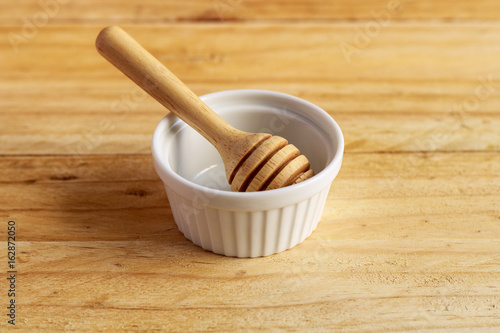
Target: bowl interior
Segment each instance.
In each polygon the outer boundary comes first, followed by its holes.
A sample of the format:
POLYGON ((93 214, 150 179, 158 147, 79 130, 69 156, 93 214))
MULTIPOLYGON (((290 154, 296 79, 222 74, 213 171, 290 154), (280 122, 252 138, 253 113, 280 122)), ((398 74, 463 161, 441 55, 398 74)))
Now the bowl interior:
MULTIPOLYGON (((263 99, 249 100, 222 97, 205 99, 206 103, 225 120, 234 127, 247 132, 262 132, 282 136, 297 147, 310 161, 312 169, 318 174, 332 161, 339 144, 322 117, 329 117, 324 111, 307 103, 303 104, 296 101, 282 101, 278 103, 263 99)), ((210 143, 194 130, 174 116, 168 115, 169 125, 165 129, 163 149, 165 160, 173 171, 185 179, 203 186, 215 189, 231 191, 226 179, 223 162, 218 152, 210 143)))

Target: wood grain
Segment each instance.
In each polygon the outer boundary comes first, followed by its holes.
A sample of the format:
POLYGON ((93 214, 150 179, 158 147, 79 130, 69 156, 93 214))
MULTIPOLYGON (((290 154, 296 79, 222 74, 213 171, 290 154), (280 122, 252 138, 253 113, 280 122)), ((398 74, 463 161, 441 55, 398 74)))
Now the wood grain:
POLYGON ((491 327, 497 322, 500 300, 500 244, 498 240, 500 211, 493 203, 499 197, 500 180, 489 175, 498 173, 499 155, 490 153, 429 154, 347 154, 343 170, 329 193, 327 208, 318 228, 309 239, 292 250, 270 257, 247 260, 222 257, 202 250, 183 237, 173 223, 160 181, 156 179, 147 156, 89 156, 65 178, 53 172, 52 166, 65 157, 11 157, 2 159, 0 180, 10 193, 28 193, 37 200, 22 203, 16 198, 3 197, 4 213, 19 221, 20 277, 24 287, 19 299, 23 316, 22 326, 45 330, 58 329, 159 329, 168 330, 307 329, 340 328, 355 331, 491 327), (125 192, 134 187, 135 194, 125 192), (357 316, 361 310, 368 316, 357 316))
POLYGON ((500 250, 498 243, 492 243, 489 251, 485 251, 482 242, 470 240, 461 242, 415 241, 409 250, 407 241, 392 241, 389 249, 384 241, 353 240, 328 242, 310 239, 295 249, 269 259, 237 260, 210 255, 197 249, 177 245, 175 251, 161 243, 144 241, 131 242, 53 243, 22 243, 26 252, 38 258, 36 262, 28 261, 24 266, 33 270, 25 279, 41 282, 27 284, 26 293, 38 296, 22 299, 26 319, 23 325, 31 326, 31 322, 42 323, 37 327, 48 330, 54 327, 76 330, 94 328, 169 330, 297 330, 339 328, 349 331, 437 329, 446 328, 451 330, 492 327, 497 322, 500 299, 498 292, 500 274, 491 270, 500 263, 498 257, 492 257, 492 252, 500 250), (46 257, 48 250, 64 255, 46 257), (64 273, 51 267, 65 268, 64 273), (67 265, 78 261, 81 265, 67 265), (317 265, 318 261, 331 264, 317 265), (359 316, 360 311, 368 315, 359 316))
POLYGON ((297 0, 279 0, 271 2, 263 0, 185 0, 181 3, 174 0, 157 1, 153 0, 135 0, 124 2, 116 0, 111 0, 104 2, 96 0, 84 1, 54 0, 50 1, 18 0, 15 7, 7 2, 0 2, 0 18, 2 22, 22 24, 22 18, 31 19, 37 12, 47 12, 50 16, 50 22, 84 24, 88 22, 109 24, 118 22, 163 24, 174 21, 186 22, 223 21, 282 20, 290 21, 319 20, 374 20, 385 13, 389 13, 391 20, 427 20, 431 19, 452 20, 494 20, 499 18, 500 6, 496 0, 483 0, 472 2, 465 0, 445 0, 438 3, 431 0, 384 0, 362 1, 356 0, 334 1, 312 0, 307 1, 297 0))
MULTIPOLYGON (((500 78, 499 1, 402 1, 401 9, 384 17, 393 2, 382 0, 368 1, 266 1, 260 0, 114 1, 18 0, 15 5, 0 1, 0 221, 0 238, 6 241, 6 221, 15 220, 18 227, 17 256, 18 269, 17 330, 22 332, 103 331, 227 332, 237 331, 404 332, 497 332, 500 328, 500 78), (276 90, 302 97, 324 108, 341 126, 347 143, 343 166, 329 193, 324 213, 316 231, 303 244, 281 254, 249 260, 223 257, 204 251, 190 242, 177 230, 163 186, 152 166, 149 146, 153 129, 166 111, 109 65, 95 51, 94 42, 99 30, 110 24, 121 24, 199 95, 221 90, 248 88, 276 90)), ((6 306, 7 279, 2 279, 0 304, 6 306)), ((0 330, 9 329, 4 316, 0 330)))
MULTIPOLYGON (((500 232, 500 209, 494 204, 500 193, 500 158, 497 153, 398 153, 386 154, 348 153, 345 157, 342 170, 331 189, 323 216, 322 230, 331 230, 323 235, 328 239, 362 238, 368 240, 393 238, 404 239, 411 235, 418 238, 489 239, 500 232), (395 219, 402 225, 394 225, 395 219)), ((70 241, 78 234, 81 241, 101 240, 106 241, 148 239, 175 234, 179 240, 184 238, 175 227, 163 187, 152 166, 150 155, 125 155, 83 156, 74 159, 70 156, 37 157, 23 156, 3 157, 0 161, 0 183, 4 191, 0 193, 0 200, 3 204, 0 212, 28 224, 24 229, 21 225, 21 239, 28 241, 70 241), (20 193, 16 197, 9 193, 20 193)))
MULTIPOLYGON (((231 25, 198 24, 191 26, 135 26, 128 29, 149 48, 198 94, 229 89, 254 88, 277 90, 304 98, 322 107, 340 123, 347 139, 346 151, 451 151, 474 150, 499 151, 498 108, 500 87, 498 82, 500 49, 495 46, 500 27, 495 25, 439 24, 420 26, 402 24, 389 27, 374 40, 377 45, 360 50, 359 56, 348 66, 339 49, 341 39, 348 41, 355 31, 353 25, 288 25, 260 24, 240 27, 236 36, 231 25), (165 40, 154 37, 167 34, 180 37, 165 40), (425 52, 415 53, 416 45, 426 45, 425 52), (202 33, 205 43, 193 43, 202 33), (264 72, 258 68, 273 68, 264 72), (315 62, 308 60, 313 55, 315 62)), ((92 45, 99 28, 86 29, 70 26, 63 29, 48 27, 22 48, 17 56, 13 51, 0 54, 0 72, 5 73, 0 96, 0 137, 4 138, 0 153, 56 154, 107 153, 144 153, 148 151, 150 136, 156 124, 167 111, 100 58, 92 45), (49 52, 59 54, 62 58, 50 57, 49 52), (77 40, 69 48, 67 42, 77 40)), ((2 47, 10 48, 4 39, 2 47)))
MULTIPOLYGON (((33 116, 20 113, 12 115, 0 115, 3 124, 0 136, 3 142, 0 150, 0 154, 64 154, 75 155, 116 153, 121 154, 149 153, 150 149, 150 141, 155 127, 165 111, 160 110, 155 113, 146 110, 122 115, 90 114, 82 113, 66 115, 62 119, 60 113, 36 115, 37 122, 33 122, 33 116)), ((420 114, 404 115, 406 114, 360 112, 356 113, 342 113, 330 111, 331 116, 340 124, 346 139, 346 151, 350 152, 451 151, 498 151, 500 147, 500 116, 481 113, 468 115, 463 122, 456 121, 452 116, 442 119, 432 115, 420 114)))

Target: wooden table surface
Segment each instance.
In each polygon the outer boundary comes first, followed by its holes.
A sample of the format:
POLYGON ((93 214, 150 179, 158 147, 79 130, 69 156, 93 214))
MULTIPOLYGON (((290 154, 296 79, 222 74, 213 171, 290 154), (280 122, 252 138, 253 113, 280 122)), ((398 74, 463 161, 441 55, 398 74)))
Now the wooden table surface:
POLYGON ((15 300, 15 328, 27 331, 174 331, 178 332, 263 331, 379 332, 398 331, 461 332, 473 328, 481 332, 499 332, 500 320, 500 2, 492 0, 442 0, 308 1, 216 0, 162 1, 4 0, 0 2, 0 225, 4 277, 14 276, 15 295, 7 296, 11 281, 1 278, 1 330, 11 327, 8 307, 15 300), (100 28, 119 23, 200 95, 227 89, 253 88, 275 90, 299 96, 325 109, 341 125, 346 141, 344 164, 330 191, 324 213, 316 231, 301 244, 280 254, 254 259, 229 258, 209 253, 192 244, 177 230, 164 189, 153 168, 150 150, 152 131, 167 111, 97 54, 93 43, 100 28), (8 266, 8 226, 15 224, 15 266, 8 266))

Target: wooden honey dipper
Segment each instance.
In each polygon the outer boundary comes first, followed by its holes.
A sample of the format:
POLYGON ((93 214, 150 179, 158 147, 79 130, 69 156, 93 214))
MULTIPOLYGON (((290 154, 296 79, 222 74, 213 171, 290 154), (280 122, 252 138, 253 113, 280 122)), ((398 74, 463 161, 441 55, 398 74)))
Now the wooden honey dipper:
POLYGON ((281 137, 263 133, 250 133, 241 131, 232 127, 204 103, 199 97, 128 34, 118 26, 110 26, 101 31, 96 40, 96 47, 100 54, 154 98, 206 138, 219 151, 225 166, 226 177, 233 191, 246 192, 276 189, 297 183, 312 177, 314 173, 307 158, 300 154, 299 150, 285 139, 281 137))

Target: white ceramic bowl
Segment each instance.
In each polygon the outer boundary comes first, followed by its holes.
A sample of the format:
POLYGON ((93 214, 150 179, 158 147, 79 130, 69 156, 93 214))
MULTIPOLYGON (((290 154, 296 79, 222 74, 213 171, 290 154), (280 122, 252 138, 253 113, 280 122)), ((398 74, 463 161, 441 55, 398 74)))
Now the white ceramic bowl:
POLYGON ((245 193, 231 192, 226 180, 222 161, 216 149, 199 134, 174 115, 170 113, 159 122, 152 139, 152 151, 155 168, 164 183, 175 221, 180 231, 195 244, 214 253, 239 257, 255 257, 271 255, 291 248, 300 243, 312 233, 320 219, 331 184, 341 168, 344 145, 343 135, 338 125, 325 111, 307 101, 282 93, 259 90, 235 90, 213 93, 200 98, 235 128, 250 132, 264 132, 284 137, 298 148, 309 160, 316 175, 310 179, 298 184, 275 190, 245 193))

